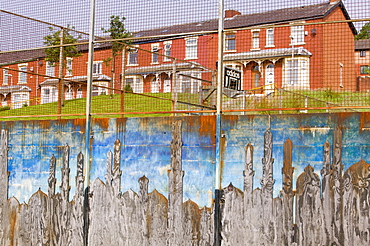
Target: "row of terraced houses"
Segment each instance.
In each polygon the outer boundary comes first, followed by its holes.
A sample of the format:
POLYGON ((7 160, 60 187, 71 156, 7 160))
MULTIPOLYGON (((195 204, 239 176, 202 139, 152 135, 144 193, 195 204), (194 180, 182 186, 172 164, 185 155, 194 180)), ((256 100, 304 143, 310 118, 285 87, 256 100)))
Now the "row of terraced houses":
MULTIPOLYGON (((354 36, 358 33, 352 22, 339 22, 351 19, 342 2, 332 0, 321 4, 275 10, 262 13, 244 15, 234 10, 226 10, 225 15, 225 32, 224 65, 242 72, 242 83, 231 89, 247 91, 257 88, 262 88, 258 93, 264 93, 263 89, 276 87, 286 89, 313 90, 327 88, 350 91, 370 89, 366 86, 367 80, 358 80, 359 76, 366 76, 365 69, 369 63, 370 42, 361 40, 355 43, 354 36), (324 22, 333 24, 319 24, 324 22)), ((134 37, 152 37, 144 39, 134 39, 124 59, 118 56, 115 70, 117 75, 112 82, 112 68, 106 59, 111 56, 111 44, 103 43, 95 47, 93 70, 93 84, 108 87, 121 88, 121 75, 125 75, 126 81, 136 93, 181 92, 198 93, 201 87, 209 85, 214 81, 214 72, 217 67, 217 37, 218 19, 178 25, 136 32, 134 37), (125 70, 122 74, 122 60, 125 61, 125 70), (193 33, 193 35, 181 35, 185 33, 193 33)), ((14 109, 20 107, 26 102, 30 104, 55 102, 58 97, 58 80, 52 76, 57 76, 58 67, 45 61, 45 53, 41 50, 37 51, 33 50, 0 54, 0 65, 2 69, 0 73, 0 106, 12 105, 14 109), (45 77, 34 74, 44 74, 51 77, 45 77)), ((85 97, 87 76, 87 49, 81 46, 82 56, 75 58, 67 58, 64 87, 65 100, 85 97)), ((108 88, 93 87, 93 96, 108 93, 108 88)))

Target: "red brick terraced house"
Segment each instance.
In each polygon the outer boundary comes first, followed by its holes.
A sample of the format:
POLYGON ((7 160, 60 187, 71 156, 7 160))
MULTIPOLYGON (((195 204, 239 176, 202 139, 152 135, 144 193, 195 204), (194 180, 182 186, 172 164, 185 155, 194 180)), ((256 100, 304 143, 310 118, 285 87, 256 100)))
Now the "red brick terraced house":
MULTIPOLYGON (((311 89, 331 88, 335 90, 356 90, 356 79, 354 61, 354 36, 357 32, 352 23, 313 24, 323 22, 332 22, 351 19, 341 1, 334 1, 314 5, 283 9, 254 14, 242 15, 237 11, 227 10, 225 14, 225 37, 224 60, 225 65, 241 71, 242 75, 241 90, 249 90, 265 86, 289 89, 311 89)), ((166 35, 166 38, 150 39, 135 44, 142 49, 149 50, 199 64, 207 68, 216 69, 217 55, 217 37, 218 19, 206 21, 184 24, 143 31, 136 33, 136 37, 166 35), (199 33, 194 35, 176 36, 181 33, 199 33), (209 31, 216 31, 213 33, 201 34, 209 31)), ((134 92, 166 92, 171 91, 173 70, 172 59, 155 55, 150 56, 146 53, 133 49, 129 55, 126 73, 129 83, 133 83, 134 92)), ((179 92, 198 92, 200 85, 205 83, 193 78, 200 78, 211 81, 213 74, 186 63, 181 64, 183 71, 179 73, 189 75, 176 78, 176 87, 179 92)))
MULTIPOLYGON (((58 100, 58 78, 59 65, 51 64, 45 60, 45 54, 43 50, 32 50, 28 51, 20 51, 0 54, 0 89, 0 106, 9 106, 12 108, 19 108, 26 104, 31 105, 55 102, 58 100)), ((79 49, 82 55, 76 58, 66 58, 66 67, 63 71, 64 83, 64 94, 66 100, 71 99, 86 97, 87 65, 88 50, 86 45, 81 45, 79 49)), ((108 64, 103 62, 107 57, 111 56, 110 44, 104 43, 95 48, 95 59, 93 67, 93 85, 98 85, 108 87, 111 81, 110 74, 111 69, 108 64)), ((109 89, 99 87, 93 87, 93 95, 107 94, 109 89)))
POLYGON ((357 82, 357 90, 360 91, 370 91, 370 39, 362 39, 364 40, 359 40, 355 41, 355 62, 356 66, 357 82))
MULTIPOLYGON (((237 11, 227 10, 225 14, 225 36, 224 59, 225 66, 241 71, 242 76, 241 85, 234 89, 247 90, 262 88, 259 93, 263 94, 273 87, 288 89, 309 90, 328 88, 339 90, 353 91, 357 89, 356 80, 354 45, 355 28, 351 22, 335 22, 351 19, 341 1, 333 1, 314 5, 275 10, 262 13, 243 15, 237 11), (333 24, 319 24, 322 22, 330 22, 333 24)), ((180 92, 198 93, 202 86, 209 86, 214 79, 217 66, 218 19, 206 21, 170 26, 155 29, 140 31, 133 35, 138 38, 151 37, 144 39, 133 39, 132 45, 127 53, 124 76, 135 93, 180 92)), ((0 54, 0 93, 1 106, 8 105, 10 101, 15 109, 24 103, 33 104, 57 101, 57 79, 22 73, 24 71, 53 76, 57 76, 58 67, 45 63, 43 52, 28 51, 0 54), (6 68, 17 69, 19 72, 4 69, 6 68)), ((85 97, 86 93, 87 67, 87 49, 81 48, 82 56, 67 60, 67 68, 64 75, 66 79, 64 95, 66 99, 85 97)), ((109 44, 102 44, 95 49, 93 84, 108 86, 111 81, 111 67, 104 61, 112 55, 109 44)), ((116 77, 112 87, 121 88, 120 79, 122 75, 122 57, 118 57, 116 64, 116 77)), ((109 93, 107 89, 94 87, 93 95, 109 93)))

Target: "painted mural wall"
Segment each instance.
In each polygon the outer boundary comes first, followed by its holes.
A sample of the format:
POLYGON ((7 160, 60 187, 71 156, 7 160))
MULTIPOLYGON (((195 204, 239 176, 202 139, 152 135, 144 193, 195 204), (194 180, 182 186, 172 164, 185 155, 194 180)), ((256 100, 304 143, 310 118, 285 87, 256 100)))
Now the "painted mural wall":
MULTIPOLYGON (((148 185, 149 192, 156 190, 167 197, 168 193, 168 171, 170 167, 171 156, 172 124, 174 120, 182 120, 182 143, 183 197, 184 201, 190 199, 200 206, 212 206, 215 168, 215 116, 191 116, 187 117, 109 119, 97 119, 93 121, 91 141, 92 164, 90 180, 100 179, 104 180, 106 169, 107 152, 112 150, 117 139, 121 142, 121 167, 122 171, 121 186, 122 191, 132 190, 139 193, 138 180, 145 175, 150 181, 148 185)), ((343 113, 339 114, 264 115, 258 116, 223 116, 222 121, 223 145, 222 149, 223 157, 222 184, 224 188, 232 183, 234 187, 243 188, 243 171, 245 167, 245 147, 249 142, 254 148, 254 188, 260 187, 260 181, 263 175, 262 160, 264 153, 264 135, 267 130, 271 130, 273 141, 272 147, 274 189, 272 194, 277 197, 282 189, 283 148, 285 140, 290 139, 293 145, 292 156, 293 175, 294 183, 309 163, 313 167, 315 173, 320 174, 324 157, 323 150, 325 141, 333 143, 334 131, 338 126, 342 131, 342 162, 345 169, 362 159, 366 162, 370 162, 370 114, 362 113, 343 113)), ((8 197, 14 196, 21 202, 27 202, 31 195, 39 189, 43 192, 47 191, 51 155, 56 157, 56 180, 60 183, 63 150, 67 143, 70 148, 70 163, 77 163, 77 155, 84 152, 85 129, 84 120, 60 120, 51 121, 1 122, 1 128, 9 131, 8 156, 9 186, 8 197)), ((70 180, 74 179, 77 165, 70 165, 70 180)), ((75 185, 71 183, 71 194, 75 193, 75 185)))

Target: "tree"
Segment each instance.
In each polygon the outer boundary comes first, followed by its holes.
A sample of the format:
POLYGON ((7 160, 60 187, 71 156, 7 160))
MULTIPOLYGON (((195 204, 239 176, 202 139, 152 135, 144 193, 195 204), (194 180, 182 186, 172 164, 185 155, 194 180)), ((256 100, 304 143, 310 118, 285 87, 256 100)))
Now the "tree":
MULTIPOLYGON (((110 38, 114 40, 117 39, 123 39, 132 37, 132 34, 127 30, 126 29, 124 25, 125 17, 122 17, 113 15, 111 16, 110 17, 110 27, 109 29, 101 28, 101 30, 105 33, 109 33, 110 38)), ((112 62, 111 73, 111 86, 113 89, 113 85, 115 80, 115 74, 116 58, 120 53, 124 51, 126 45, 131 43, 130 42, 129 40, 120 40, 118 41, 112 41, 112 57, 107 59, 107 61, 111 60, 112 62)), ((112 90, 111 93, 112 95, 112 90)))
MULTIPOLYGON (((59 76, 58 91, 58 114, 61 114, 61 109, 64 104, 64 80, 63 82, 64 69, 66 66, 66 61, 67 57, 77 57, 82 55, 78 51, 77 45, 69 45, 71 46, 54 47, 46 48, 44 52, 45 52, 46 56, 45 60, 53 64, 59 64, 59 71, 58 78, 59 76)), ((77 43, 80 36, 74 37, 70 32, 74 30, 74 27, 67 26, 67 28, 63 28, 56 31, 53 27, 48 27, 51 33, 43 38, 45 40, 44 43, 47 46, 53 46, 69 44, 77 43)))
POLYGON ((355 40, 366 39, 370 39, 370 22, 369 22, 365 24, 361 29, 359 33, 355 36, 355 40))
MULTIPOLYGON (((44 44, 47 46, 53 46, 60 45, 61 43, 61 36, 62 30, 56 30, 52 27, 49 27, 49 29, 52 33, 44 37, 44 44)), ((46 59, 45 60, 54 64, 56 64, 60 62, 60 48, 58 47, 52 47, 50 48, 46 48, 45 51, 46 55, 46 59)), ((78 47, 75 45, 70 45, 72 46, 67 46, 63 47, 63 62, 62 66, 64 67, 66 64, 66 58, 69 57, 78 57, 82 55, 78 52, 78 47)), ((80 37, 80 36, 74 37, 70 32, 75 28, 68 25, 67 24, 67 28, 63 29, 63 44, 70 44, 77 43, 77 42, 80 37)))

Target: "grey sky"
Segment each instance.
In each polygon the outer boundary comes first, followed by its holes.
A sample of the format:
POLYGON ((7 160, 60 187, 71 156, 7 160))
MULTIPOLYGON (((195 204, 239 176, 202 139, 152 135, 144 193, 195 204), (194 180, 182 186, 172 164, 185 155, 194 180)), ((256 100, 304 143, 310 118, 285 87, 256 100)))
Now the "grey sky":
MULTIPOLYGON (((158 27, 217 18, 218 8, 218 0, 96 0, 96 35, 102 34, 101 27, 108 27, 109 16, 114 15, 126 16, 126 20, 125 24, 128 30, 135 31, 158 27)), ((1 1, 0 6, 1 9, 44 21, 53 23, 63 26, 70 24, 78 30, 88 32, 89 28, 89 12, 90 0, 14 0, 12 1, 1 1)), ((20 47, 29 47, 42 46, 42 38, 48 31, 45 25, 36 24, 32 21, 21 20, 2 13, 0 16, 0 50, 8 50, 17 49, 20 47), (42 37, 36 43, 31 42, 34 36, 42 37)), ((301 6, 325 2, 328 0, 225 0, 225 9, 234 9, 239 11, 243 14, 262 12, 274 9, 301 6)), ((370 18, 370 6, 367 0, 343 0, 352 19, 365 18, 370 18)))

